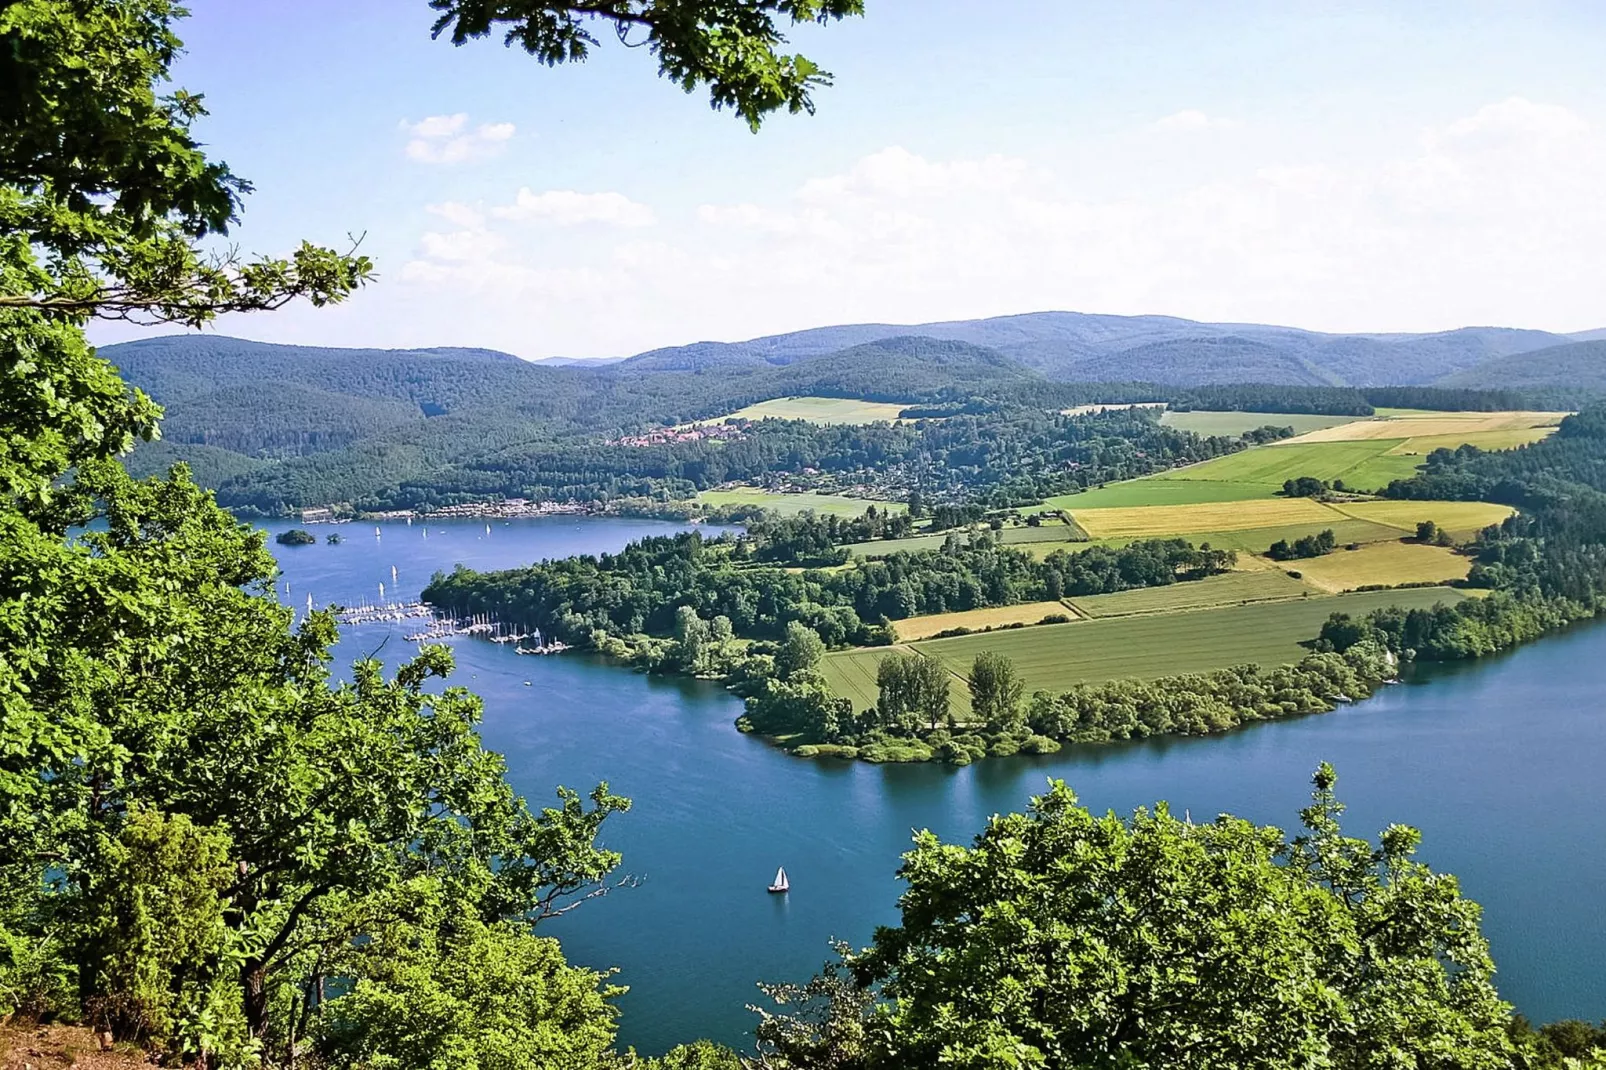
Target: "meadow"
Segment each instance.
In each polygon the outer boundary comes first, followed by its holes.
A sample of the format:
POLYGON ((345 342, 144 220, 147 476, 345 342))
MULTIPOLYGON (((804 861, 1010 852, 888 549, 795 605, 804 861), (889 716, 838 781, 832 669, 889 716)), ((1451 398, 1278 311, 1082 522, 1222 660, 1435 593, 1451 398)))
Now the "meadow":
POLYGON ((875 402, 852 399, 802 396, 776 399, 760 402, 707 422, 721 422, 731 418, 757 421, 768 418, 805 420, 823 424, 861 424, 896 421, 907 404, 875 402))
POLYGON ((1038 625, 1045 617, 1053 615, 1074 618, 1077 614, 1059 601, 1041 601, 914 617, 893 622, 899 640, 906 643, 928 638, 942 632, 961 627, 977 630, 1006 627, 1010 625, 1038 625))
POLYGON ((1045 500, 1045 506, 1064 511, 1075 511, 1081 509, 1162 506, 1273 498, 1281 487, 1268 484, 1242 483, 1204 479, 1192 480, 1177 478, 1145 477, 1138 479, 1109 484, 1074 494, 1059 495, 1045 500))
POLYGON ((1028 689, 1064 690, 1081 683, 1133 677, 1149 679, 1254 662, 1265 665, 1294 663, 1310 652, 1301 642, 1313 639, 1334 611, 1360 615, 1385 606, 1428 607, 1439 602, 1453 603, 1467 597, 1454 589, 1437 587, 1304 598, 1184 612, 1118 617, 927 641, 918 645, 924 655, 938 658, 954 673, 965 674, 977 654, 989 649, 1012 658, 1028 689))
POLYGON ((1065 601, 1089 617, 1102 618, 1185 611, 1254 602, 1301 598, 1309 593, 1309 588, 1277 569, 1236 571, 1199 580, 1097 595, 1069 597, 1065 601))
POLYGON ((1390 454, 1398 442, 1372 440, 1304 443, 1300 439, 1241 451, 1151 477, 1157 481, 1219 481, 1279 488, 1288 478, 1309 475, 1329 482, 1340 479, 1353 488, 1371 490, 1385 486, 1390 480, 1410 477, 1421 462, 1416 458, 1390 454))
POLYGON ((860 517, 870 505, 884 511, 903 512, 907 507, 903 503, 878 501, 834 495, 807 493, 778 493, 749 488, 701 491, 697 496, 698 502, 711 507, 738 505, 758 506, 789 517, 806 511, 860 517))
POLYGON ((1353 551, 1341 549, 1324 556, 1286 563, 1289 567, 1301 572, 1304 584, 1328 593, 1337 593, 1362 587, 1424 582, 1443 583, 1466 578, 1472 563, 1470 558, 1458 554, 1449 548, 1396 540, 1367 545, 1353 551))

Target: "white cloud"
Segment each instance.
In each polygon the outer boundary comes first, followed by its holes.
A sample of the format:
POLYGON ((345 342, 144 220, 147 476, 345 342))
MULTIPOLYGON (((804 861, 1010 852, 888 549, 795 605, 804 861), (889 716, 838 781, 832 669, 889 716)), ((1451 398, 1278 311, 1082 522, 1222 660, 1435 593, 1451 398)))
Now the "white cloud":
POLYGON ((519 190, 512 204, 493 208, 491 214, 500 219, 529 222, 544 222, 562 226, 596 223, 629 228, 649 226, 655 221, 651 209, 617 192, 583 193, 570 190, 551 190, 537 194, 526 186, 519 190))
POLYGON ((1157 129, 1165 131, 1195 132, 1199 131, 1236 129, 1242 125, 1238 120, 1224 117, 1210 115, 1198 109, 1184 109, 1156 120, 1153 125, 1157 129))
POLYGON ((482 228, 485 221, 484 213, 476 207, 458 202, 449 201, 438 204, 426 205, 426 211, 440 217, 457 226, 467 228, 482 228))
POLYGON ((452 203, 431 209, 458 230, 425 235, 402 277, 450 296, 449 306, 501 324, 501 344, 520 350, 605 356, 700 338, 739 338, 821 324, 863 321, 915 322, 1057 308, 1130 314, 1160 312, 1205 319, 1274 322, 1331 330, 1422 330, 1478 323, 1580 329, 1597 313, 1606 217, 1597 177, 1606 171, 1606 135, 1576 111, 1514 97, 1429 129, 1405 152, 1278 159, 1279 142, 1264 139, 1257 157, 1277 163, 1197 172, 1185 144, 1163 159, 1178 179, 1163 190, 1111 197, 1085 194, 1074 168, 1049 168, 1015 156, 932 159, 896 146, 868 155, 845 169, 802 181, 789 195, 707 204, 657 223, 651 241, 550 228, 534 246, 514 223, 645 225, 654 213, 620 194, 522 190, 512 204, 485 212, 452 203))
POLYGON ((415 161, 434 164, 453 164, 487 159, 500 153, 517 129, 512 123, 484 123, 470 129, 467 113, 431 116, 415 122, 401 121, 400 128, 410 136, 405 147, 406 156, 415 161))

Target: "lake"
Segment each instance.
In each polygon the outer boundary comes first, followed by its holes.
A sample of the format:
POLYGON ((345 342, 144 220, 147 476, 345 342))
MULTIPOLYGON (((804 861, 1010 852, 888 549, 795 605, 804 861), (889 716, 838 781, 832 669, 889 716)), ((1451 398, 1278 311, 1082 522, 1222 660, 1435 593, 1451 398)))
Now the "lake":
MULTIPOLYGON (((930 828, 950 841, 968 841, 993 813, 1021 809, 1050 777, 1063 778, 1093 809, 1123 812, 1162 799, 1200 819, 1225 811, 1289 829, 1308 796, 1310 774, 1323 759, 1337 766, 1350 834, 1372 836, 1394 821, 1422 829, 1422 859, 1460 877, 1465 892, 1483 904, 1503 996, 1534 1020, 1606 1017, 1606 836, 1601 826, 1606 750, 1606 627, 1590 624, 1481 663, 1418 672, 1409 683, 1326 715, 1253 726, 1220 737, 1076 748, 1042 758, 989 759, 961 770, 935 764, 886 767, 795 759, 734 730, 741 703, 714 684, 642 676, 585 655, 530 657, 485 641, 453 639, 459 682, 485 697, 485 742, 507 756, 511 780, 535 807, 547 803, 557 783, 585 792, 600 779, 634 800, 632 813, 610 819, 605 836, 640 882, 543 926, 578 964, 620 969, 620 1042, 650 1054, 701 1035, 746 1047, 757 981, 803 980, 828 958, 831 938, 865 944, 878 924, 896 923, 897 863, 913 829, 930 828), (783 898, 764 891, 779 864, 788 870, 793 890, 783 898)), ((392 523, 309 528, 344 535, 341 545, 277 547, 291 606, 378 597, 378 584, 412 598, 436 569, 509 567, 546 557, 618 549, 636 537, 685 529, 681 525, 618 519, 544 518, 483 522, 392 523)), ((398 625, 350 628, 337 652, 342 662, 377 649, 390 661, 409 652, 398 625)))

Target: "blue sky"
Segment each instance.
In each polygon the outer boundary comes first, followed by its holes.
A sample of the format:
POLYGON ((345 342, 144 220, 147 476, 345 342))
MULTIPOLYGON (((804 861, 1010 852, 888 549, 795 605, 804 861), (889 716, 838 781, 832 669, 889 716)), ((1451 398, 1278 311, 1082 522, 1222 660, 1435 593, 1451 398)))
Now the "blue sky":
POLYGON ((1572 330, 1604 326, 1606 125, 1606 6, 1598 3, 1368 3, 869 0, 866 18, 794 34, 794 44, 837 75, 814 117, 774 117, 759 134, 657 78, 648 53, 606 46, 585 65, 548 69, 492 40, 457 48, 428 36, 432 14, 422 0, 193 1, 178 78, 213 109, 200 131, 214 153, 258 185, 234 238, 244 251, 281 252, 303 237, 338 244, 351 231, 380 265, 380 282, 344 307, 229 318, 213 329, 263 340, 338 345, 489 345, 530 357, 615 355, 702 339, 735 339, 829 323, 959 318, 1048 309, 1276 322, 1327 330, 1436 330, 1474 323, 1572 330))

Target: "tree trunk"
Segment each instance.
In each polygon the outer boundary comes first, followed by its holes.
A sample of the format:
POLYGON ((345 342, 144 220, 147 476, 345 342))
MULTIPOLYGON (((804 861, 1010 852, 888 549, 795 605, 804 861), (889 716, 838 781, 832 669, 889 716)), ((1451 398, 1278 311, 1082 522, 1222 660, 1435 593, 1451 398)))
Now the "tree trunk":
POLYGON ((252 958, 241 965, 241 979, 244 1011, 251 1037, 260 1038, 265 1034, 268 1023, 268 996, 266 984, 266 965, 260 960, 252 958))

